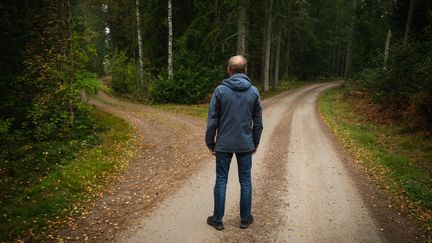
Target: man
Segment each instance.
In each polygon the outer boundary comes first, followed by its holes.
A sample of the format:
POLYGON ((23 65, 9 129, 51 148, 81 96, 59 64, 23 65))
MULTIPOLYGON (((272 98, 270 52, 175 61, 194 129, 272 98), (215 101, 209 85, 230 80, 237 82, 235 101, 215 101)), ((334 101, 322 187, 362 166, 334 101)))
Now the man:
POLYGON ((205 139, 207 145, 211 153, 216 156, 216 181, 214 189, 214 214, 207 219, 207 223, 219 230, 224 229, 222 220, 224 215, 226 188, 231 160, 235 152, 237 158, 239 179, 241 186, 240 209, 240 228, 246 229, 253 221, 253 217, 251 213, 252 190, 251 181, 252 154, 256 152, 259 144, 261 133, 263 128, 262 121, 262 110, 259 93, 256 87, 251 84, 250 78, 246 75, 247 61, 243 56, 234 56, 229 59, 227 71, 229 78, 224 80, 214 91, 209 107, 207 128, 205 139))

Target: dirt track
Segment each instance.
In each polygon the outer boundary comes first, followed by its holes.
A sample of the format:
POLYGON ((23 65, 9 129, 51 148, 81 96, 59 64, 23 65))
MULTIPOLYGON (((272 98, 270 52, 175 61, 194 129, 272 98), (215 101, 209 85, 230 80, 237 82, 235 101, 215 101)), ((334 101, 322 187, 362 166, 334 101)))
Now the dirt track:
POLYGON ((212 191, 215 175, 213 158, 208 159, 204 166, 192 176, 173 194, 161 203, 148 217, 144 217, 132 228, 132 232, 125 232, 115 239, 119 242, 268 242, 378 242, 386 241, 386 237, 373 218, 348 172, 343 160, 326 129, 322 124, 316 107, 316 103, 319 93, 339 82, 315 85, 282 94, 264 102, 264 131, 258 153, 254 156, 253 177, 254 198, 253 203, 254 224, 247 230, 239 230, 239 211, 238 207, 239 190, 235 159, 232 163, 227 195, 226 215, 224 221, 226 230, 219 232, 205 224, 206 216, 211 214, 213 202, 212 191))
POLYGON ((204 122, 179 115, 166 112, 146 106, 125 101, 112 97, 103 93, 99 93, 97 99, 91 99, 89 103, 95 105, 97 108, 113 114, 131 123, 135 128, 138 141, 137 156, 130 164, 127 170, 120 176, 119 180, 112 184, 99 200, 94 201, 92 205, 88 205, 80 217, 69 220, 69 225, 57 231, 55 235, 59 238, 72 240, 97 242, 112 241, 119 232, 128 231, 132 224, 141 221, 142 217, 153 211, 154 208, 182 183, 200 168, 203 160, 207 160, 211 158, 205 146, 200 138, 204 132, 204 122))
POLYGON ((380 198, 375 185, 362 176, 358 167, 346 156, 320 119, 316 105, 317 99, 321 91, 341 83, 333 82, 313 85, 283 93, 264 102, 264 130, 259 149, 253 159, 253 211, 255 222, 246 230, 239 229, 239 188, 235 158, 232 164, 227 194, 226 215, 224 219, 225 230, 218 232, 205 223, 206 217, 212 213, 213 199, 212 193, 215 176, 214 158, 208 154, 203 141, 205 122, 119 100, 103 94, 91 102, 99 108, 121 117, 134 125, 140 135, 141 148, 138 156, 121 178, 102 198, 89 207, 89 214, 75 220, 73 224, 60 232, 60 236, 70 235, 82 237, 85 233, 90 241, 143 242, 386 242, 406 242, 415 241, 413 234, 415 230, 396 213, 388 210, 384 199, 379 202, 371 202, 369 197, 380 198), (396 219, 401 225, 395 224, 396 219))

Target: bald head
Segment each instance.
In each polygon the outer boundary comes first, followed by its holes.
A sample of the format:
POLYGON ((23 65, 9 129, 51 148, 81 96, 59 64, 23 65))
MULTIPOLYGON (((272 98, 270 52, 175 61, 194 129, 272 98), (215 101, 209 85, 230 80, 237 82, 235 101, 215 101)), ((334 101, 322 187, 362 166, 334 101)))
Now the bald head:
POLYGON ((228 69, 227 71, 229 75, 232 75, 236 73, 246 73, 247 64, 247 60, 242 56, 241 55, 237 55, 231 57, 228 62, 228 69))

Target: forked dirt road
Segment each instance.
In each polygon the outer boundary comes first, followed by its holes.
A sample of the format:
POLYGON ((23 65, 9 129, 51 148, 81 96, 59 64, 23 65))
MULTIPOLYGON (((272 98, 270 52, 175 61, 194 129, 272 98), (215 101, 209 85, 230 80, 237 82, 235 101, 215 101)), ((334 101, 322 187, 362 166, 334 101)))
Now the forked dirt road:
POLYGON ((215 176, 213 159, 209 160, 207 165, 194 175, 174 194, 162 203, 154 213, 143 220, 142 224, 131 234, 125 234, 116 239, 120 242, 213 242, 226 241, 230 242, 247 241, 261 242, 265 241, 290 242, 379 242, 384 239, 349 176, 331 140, 323 130, 319 115, 316 111, 316 103, 319 93, 336 84, 336 83, 315 85, 280 95, 264 103, 264 130, 258 153, 254 156, 253 173, 254 200, 253 211, 255 222, 248 230, 239 230, 239 190, 235 159, 232 164, 227 194, 225 231, 219 232, 205 224, 206 215, 211 214, 213 202, 212 191, 215 176))
POLYGON ((367 199, 376 192, 367 192, 371 188, 354 171, 359 168, 347 164, 351 163, 322 122, 316 105, 319 94, 324 90, 341 83, 332 82, 312 85, 303 88, 283 93, 265 101, 263 105, 264 129, 259 149, 253 158, 253 214, 256 221, 246 230, 239 229, 239 190, 236 161, 232 162, 226 201, 225 231, 217 231, 206 224, 206 217, 212 213, 215 172, 214 158, 208 155, 203 141, 205 122, 153 110, 144 106, 131 104, 105 96, 101 97, 102 101, 92 101, 100 108, 118 115, 134 124, 143 135, 144 140, 156 147, 148 147, 114 187, 115 191, 105 196, 90 209, 89 215, 77 221, 73 232, 86 232, 94 241, 137 242, 357 242, 416 241, 409 226, 405 230, 403 222, 395 226, 392 222, 398 215, 371 208, 372 203, 367 199), (95 222, 103 225, 94 229, 95 222), (159 140, 149 142, 152 136, 159 140))

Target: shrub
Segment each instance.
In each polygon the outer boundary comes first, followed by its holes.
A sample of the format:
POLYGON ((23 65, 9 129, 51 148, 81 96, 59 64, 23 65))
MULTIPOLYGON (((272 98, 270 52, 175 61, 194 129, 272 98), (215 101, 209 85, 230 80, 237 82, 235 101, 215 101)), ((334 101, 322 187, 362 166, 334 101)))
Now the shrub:
MULTIPOLYGON (((132 60, 128 60, 124 51, 116 52, 114 56, 114 61, 112 67, 112 79, 111 84, 114 91, 115 92, 122 95, 130 95, 134 97, 139 97, 143 96, 144 92, 143 88, 140 82, 140 75, 139 66, 132 60)), ((148 77, 146 77, 146 81, 149 81, 148 77)))
POLYGON ((371 95, 368 98, 383 110, 390 109, 399 114, 402 122, 407 122, 412 129, 424 129, 432 131, 432 46, 432 40, 427 41, 410 43, 406 45, 395 43, 391 50, 387 66, 368 69, 364 70, 355 77, 359 80, 358 85, 350 86, 345 90, 346 94, 352 95, 359 89, 371 95))
POLYGON ((153 83, 149 90, 150 97, 154 102, 163 103, 182 103, 186 104, 199 103, 203 102, 208 93, 213 86, 221 80, 220 71, 202 68, 202 69, 193 70, 189 68, 181 67, 175 69, 174 79, 169 79, 165 77, 161 77, 153 82, 153 83))
POLYGON ((75 74, 76 81, 75 81, 80 90, 85 91, 88 95, 97 93, 97 91, 106 88, 102 84, 101 80, 96 77, 96 74, 85 71, 80 71, 75 74))

